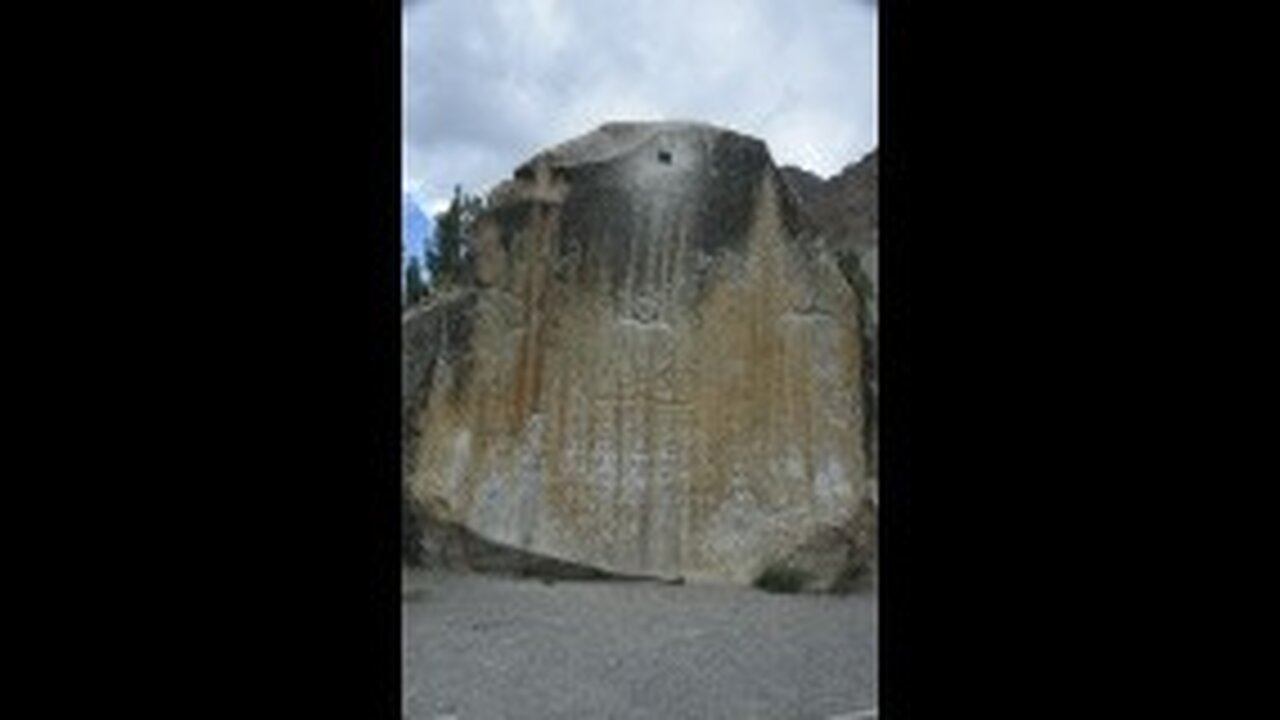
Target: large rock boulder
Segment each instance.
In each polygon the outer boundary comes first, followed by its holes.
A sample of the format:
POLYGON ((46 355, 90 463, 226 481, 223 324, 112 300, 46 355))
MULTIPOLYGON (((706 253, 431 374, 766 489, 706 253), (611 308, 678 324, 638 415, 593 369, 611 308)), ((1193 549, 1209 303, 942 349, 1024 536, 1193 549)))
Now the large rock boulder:
POLYGON ((763 142, 726 130, 694 123, 616 123, 534 156, 494 191, 476 226, 473 286, 446 294, 404 316, 404 475, 409 496, 429 528, 452 528, 491 547, 616 574, 747 584, 790 558, 823 558, 807 567, 810 589, 829 589, 866 558, 868 482, 861 399, 863 354, 859 296, 781 178, 763 142))

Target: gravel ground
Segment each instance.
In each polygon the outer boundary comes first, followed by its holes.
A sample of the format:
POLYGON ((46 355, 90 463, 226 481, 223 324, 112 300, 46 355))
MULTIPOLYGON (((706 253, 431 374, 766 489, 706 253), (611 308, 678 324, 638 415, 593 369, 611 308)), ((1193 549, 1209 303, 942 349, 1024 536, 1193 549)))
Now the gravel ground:
POLYGON ((843 596, 774 595, 751 589, 617 581, 537 581, 483 576, 416 572, 405 574, 403 584, 403 713, 412 720, 537 720, 554 718, 796 720, 876 717, 875 673, 874 588, 843 596))

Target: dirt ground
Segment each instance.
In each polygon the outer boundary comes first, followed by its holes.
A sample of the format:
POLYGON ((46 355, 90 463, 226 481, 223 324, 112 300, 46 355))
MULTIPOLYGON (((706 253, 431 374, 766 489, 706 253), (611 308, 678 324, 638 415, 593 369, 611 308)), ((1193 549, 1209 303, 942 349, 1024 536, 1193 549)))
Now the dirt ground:
POLYGON ((522 720, 600 718, 632 719, 835 720, 876 717, 876 601, 873 581, 849 596, 775 595, 753 589, 620 581, 554 581, 414 571, 403 575, 403 715, 414 720, 522 720))

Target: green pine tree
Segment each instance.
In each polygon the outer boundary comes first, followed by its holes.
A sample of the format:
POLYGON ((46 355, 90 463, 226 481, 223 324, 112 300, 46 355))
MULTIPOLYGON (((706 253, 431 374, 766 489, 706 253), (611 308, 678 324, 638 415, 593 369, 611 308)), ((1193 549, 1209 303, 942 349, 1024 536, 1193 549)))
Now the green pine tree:
POLYGON ((413 255, 410 259, 406 268, 405 287, 405 301, 407 306, 412 306, 427 296, 428 287, 423 278, 421 265, 417 256, 413 255))
POLYGON ((427 265, 431 272, 432 284, 437 287, 446 287, 463 282, 468 273, 471 257, 471 237, 474 224, 483 207, 483 202, 480 198, 464 194, 460 186, 455 186, 454 197, 446 210, 435 217, 436 227, 436 250, 427 254, 427 265))

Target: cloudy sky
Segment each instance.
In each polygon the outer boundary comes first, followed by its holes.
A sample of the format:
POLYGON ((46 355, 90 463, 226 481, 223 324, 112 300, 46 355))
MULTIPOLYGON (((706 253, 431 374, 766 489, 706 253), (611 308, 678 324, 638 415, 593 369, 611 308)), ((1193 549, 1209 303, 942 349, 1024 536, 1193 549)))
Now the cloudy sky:
POLYGON ((457 183, 470 192, 486 191, 534 153, 612 120, 691 119, 723 125, 764 139, 778 164, 796 164, 827 177, 877 146, 877 10, 870 0, 405 0, 403 13, 404 191, 430 212, 441 209, 457 183))

